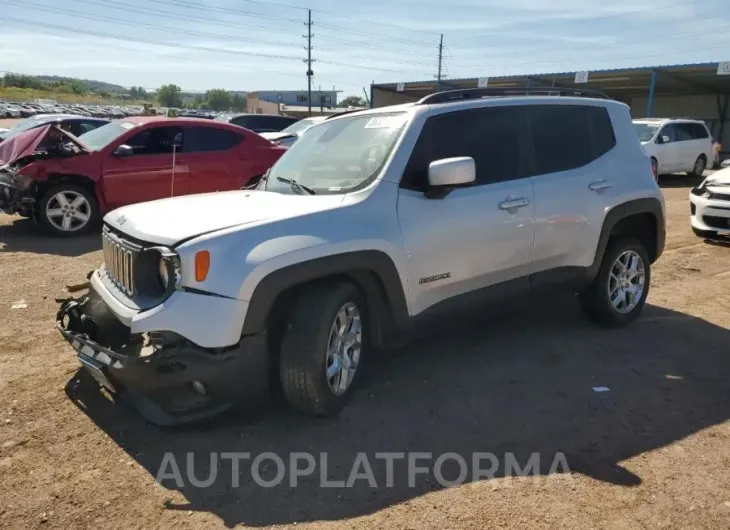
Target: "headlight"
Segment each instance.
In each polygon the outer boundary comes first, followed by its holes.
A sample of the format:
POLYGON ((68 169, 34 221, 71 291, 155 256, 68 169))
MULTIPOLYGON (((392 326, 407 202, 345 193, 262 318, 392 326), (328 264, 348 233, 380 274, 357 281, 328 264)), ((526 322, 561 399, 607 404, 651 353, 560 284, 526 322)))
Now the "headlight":
POLYGON ((138 257, 140 263, 137 270, 147 272, 144 274, 136 274, 136 279, 140 286, 140 292, 144 292, 151 296, 161 296, 166 293, 169 294, 179 287, 182 278, 180 257, 175 251, 166 247, 159 246, 145 249, 138 257))
POLYGON ((163 289, 167 290, 168 285, 170 276, 169 271, 169 265, 167 259, 161 257, 159 261, 158 268, 158 275, 163 289))

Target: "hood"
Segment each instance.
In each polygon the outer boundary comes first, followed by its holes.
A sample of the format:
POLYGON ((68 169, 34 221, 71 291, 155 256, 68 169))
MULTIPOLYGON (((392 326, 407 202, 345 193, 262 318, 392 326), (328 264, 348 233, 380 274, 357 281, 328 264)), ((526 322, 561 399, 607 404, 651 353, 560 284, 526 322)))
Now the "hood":
POLYGON ((242 190, 175 197, 122 207, 107 214, 104 219, 105 223, 132 237, 143 241, 170 246, 187 239, 226 228, 245 225, 263 221, 269 222, 331 209, 341 204, 345 195, 325 195, 319 196, 289 195, 263 191, 242 190))
POLYGON ((725 188, 730 185, 730 167, 723 169, 719 170, 708 176, 705 182, 705 187, 711 188, 714 185, 718 185, 725 188))
POLYGON ((62 135, 75 144, 83 151, 89 151, 79 140, 70 134, 54 125, 44 125, 46 126, 37 127, 18 134, 4 141, 0 142, 0 166, 5 165, 10 165, 21 159, 33 155, 38 147, 52 129, 59 131, 62 135))

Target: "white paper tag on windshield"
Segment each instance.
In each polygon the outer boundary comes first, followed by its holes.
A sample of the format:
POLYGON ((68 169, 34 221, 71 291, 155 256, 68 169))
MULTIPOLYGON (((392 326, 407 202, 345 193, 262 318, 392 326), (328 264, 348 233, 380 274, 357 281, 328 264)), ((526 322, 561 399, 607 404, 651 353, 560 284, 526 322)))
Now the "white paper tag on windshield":
POLYGON ((135 127, 135 124, 128 122, 123 122, 119 125, 123 128, 129 130, 135 127))
POLYGON ((403 120, 403 116, 381 116, 372 118, 367 122, 364 128, 366 129, 379 128, 392 128, 400 126, 403 120))

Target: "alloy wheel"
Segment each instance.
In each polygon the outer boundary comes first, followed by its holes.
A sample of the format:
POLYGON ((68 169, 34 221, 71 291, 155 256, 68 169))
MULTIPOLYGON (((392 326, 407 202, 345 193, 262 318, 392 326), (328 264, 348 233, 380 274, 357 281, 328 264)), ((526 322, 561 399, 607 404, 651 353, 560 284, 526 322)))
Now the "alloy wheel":
POLYGON ((85 227, 91 218, 91 206, 88 200, 81 194, 75 191, 68 190, 61 191, 52 196, 46 205, 45 214, 50 224, 59 230, 66 232, 71 232, 79 230, 85 227))
POLYGON ((351 385, 358 367, 362 346, 362 322, 359 308, 353 303, 346 303, 338 311, 330 330, 326 355, 326 377, 330 390, 337 396, 343 395, 351 385))
POLYGON ((612 265, 608 283, 608 293, 610 302, 614 310, 621 314, 627 314, 636 308, 640 301, 644 292, 646 277, 645 265, 639 254, 631 249, 620 254, 612 265))

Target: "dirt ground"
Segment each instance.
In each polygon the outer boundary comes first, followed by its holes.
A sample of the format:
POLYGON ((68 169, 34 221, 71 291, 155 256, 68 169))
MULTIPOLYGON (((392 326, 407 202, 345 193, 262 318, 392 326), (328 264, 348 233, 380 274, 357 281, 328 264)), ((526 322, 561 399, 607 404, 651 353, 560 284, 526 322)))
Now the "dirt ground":
POLYGON ((4 128, 9 129, 15 126, 20 120, 21 119, 0 119, 0 128, 4 128))
POLYGON ((300 417, 273 405, 255 414, 232 415, 212 424, 167 431, 145 423, 135 411, 107 401, 79 371, 79 362, 54 328, 55 298, 102 261, 98 237, 56 241, 39 235, 31 222, 0 214, 0 528, 219 528, 236 526, 318 528, 615 528, 730 528, 730 245, 703 242, 689 231, 687 194, 693 180, 680 175, 663 181, 668 210, 667 250, 653 269, 652 288, 643 317, 625 330, 602 331, 583 319, 574 301, 549 300, 508 317, 458 329, 378 360, 380 365, 338 419, 318 420, 300 417), (244 476, 238 488, 231 483, 231 461, 219 462, 219 477, 210 488, 177 487, 173 481, 155 482, 166 451, 185 469, 185 454, 193 452, 196 477, 204 478, 208 453, 225 451, 274 452, 286 459, 293 452, 327 453, 330 478, 347 478, 359 451, 371 456, 381 451, 471 454, 475 452, 510 453, 522 464, 536 451, 541 455, 540 475, 518 478, 502 476, 445 488, 423 475, 411 489, 398 473, 393 487, 386 488, 381 467, 374 469, 379 488, 361 479, 350 489, 319 487, 319 475, 300 480, 299 487, 260 488, 244 476), (562 452, 572 473, 548 474, 547 468, 557 452, 562 452), (608 386, 609 392, 594 392, 596 386, 608 386), (21 299, 28 307, 11 309, 21 299))

